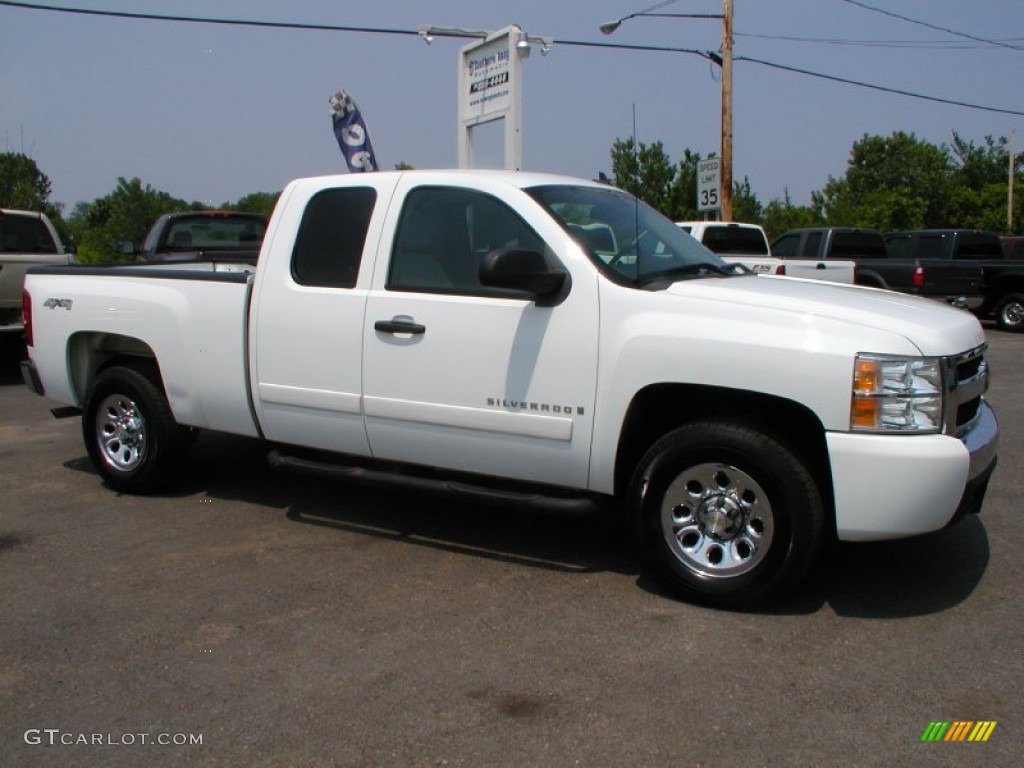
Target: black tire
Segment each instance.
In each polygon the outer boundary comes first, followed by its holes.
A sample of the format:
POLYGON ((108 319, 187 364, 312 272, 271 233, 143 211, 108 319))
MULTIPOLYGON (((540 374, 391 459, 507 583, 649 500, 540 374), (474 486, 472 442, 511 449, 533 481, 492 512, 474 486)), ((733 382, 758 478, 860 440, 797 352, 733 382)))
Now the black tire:
POLYGON ((635 523, 645 564, 675 593, 686 600, 730 608, 759 607, 799 581, 812 566, 827 536, 826 513, 818 487, 803 461, 780 441, 751 427, 727 422, 706 421, 687 424, 667 434, 651 447, 638 466, 630 487, 628 504, 635 523))
POLYGON ((1024 332, 1024 293, 1010 293, 1000 297, 995 306, 994 315, 999 328, 1005 331, 1014 332, 1024 332))
POLYGON ((101 476, 114 489, 125 493, 144 494, 158 491, 180 472, 187 457, 188 445, 187 432, 176 423, 163 391, 148 375, 134 368, 118 366, 109 368, 98 375, 89 392, 82 417, 83 436, 90 459, 101 476))

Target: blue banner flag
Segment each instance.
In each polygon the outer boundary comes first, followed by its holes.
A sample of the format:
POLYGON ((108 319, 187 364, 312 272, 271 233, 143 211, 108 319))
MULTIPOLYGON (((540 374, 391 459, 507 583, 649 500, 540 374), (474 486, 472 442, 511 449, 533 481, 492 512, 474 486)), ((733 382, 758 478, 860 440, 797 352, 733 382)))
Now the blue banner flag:
POLYGON ((377 165, 373 149, 371 145, 364 120, 356 103, 346 91, 340 89, 329 101, 334 133, 345 159, 350 172, 377 171, 377 165))

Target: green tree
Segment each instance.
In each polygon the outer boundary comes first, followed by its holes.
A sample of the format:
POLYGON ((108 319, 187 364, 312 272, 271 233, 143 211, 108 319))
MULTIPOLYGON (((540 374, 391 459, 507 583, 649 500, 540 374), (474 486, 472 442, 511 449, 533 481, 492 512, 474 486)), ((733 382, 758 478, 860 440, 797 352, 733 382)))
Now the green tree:
POLYGON ((37 211, 46 210, 51 189, 50 179, 38 167, 33 159, 23 153, 0 153, 0 207, 37 211))
POLYGON ((782 199, 773 199, 764 207, 762 223, 770 242, 787 230, 811 227, 821 226, 825 223, 819 213, 809 206, 794 206, 787 188, 782 199))
POLYGON ((948 208, 955 181, 953 165, 948 148, 917 139, 914 134, 898 131, 887 137, 865 135, 853 145, 845 175, 840 179, 830 178, 821 191, 812 194, 812 206, 828 224, 873 227, 881 229, 947 226, 948 208))
POLYGON ((700 154, 693 152, 688 148, 684 150, 682 161, 678 164, 675 178, 671 189, 669 210, 663 212, 675 221, 682 221, 699 220, 704 216, 697 209, 697 165, 702 158, 700 154))
POLYGON ((129 180, 119 176, 115 189, 108 195, 89 204, 80 204, 74 209, 71 219, 78 233, 77 259, 84 263, 112 261, 124 258, 118 251, 117 246, 120 241, 128 241, 137 246, 141 245, 149 229, 157 218, 164 213, 191 209, 190 204, 165 192, 156 190, 136 177, 129 180))
POLYGON ((745 176, 743 182, 733 182, 733 221, 758 224, 763 221, 763 206, 752 191, 749 179, 745 176))
POLYGON ((663 213, 669 214, 675 170, 660 141, 647 145, 641 142, 638 149, 632 138, 624 140, 616 140, 611 150, 613 184, 632 194, 663 213))
POLYGON ((268 217, 272 214, 277 201, 281 193, 279 192, 256 192, 245 195, 232 204, 226 204, 222 207, 226 210, 231 210, 258 213, 268 217))

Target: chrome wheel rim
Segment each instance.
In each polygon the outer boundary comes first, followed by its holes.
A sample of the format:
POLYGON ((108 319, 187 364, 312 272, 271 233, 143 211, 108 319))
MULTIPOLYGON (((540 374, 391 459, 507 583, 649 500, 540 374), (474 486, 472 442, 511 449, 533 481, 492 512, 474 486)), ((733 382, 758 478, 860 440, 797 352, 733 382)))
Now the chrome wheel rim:
POLYGON ((1008 327, 1016 327, 1020 325, 1024 322, 1024 302, 1018 301, 1013 301, 1005 304, 1002 308, 1001 316, 1004 325, 1008 327))
POLYGON ((704 463, 687 469, 678 475, 668 487, 662 499, 660 519, 663 537, 672 554, 688 569, 707 577, 726 578, 740 576, 750 571, 760 563, 770 548, 774 532, 774 518, 767 493, 749 474, 733 466, 720 463, 704 463))
POLYGON ((97 442, 101 456, 107 465, 123 472, 128 472, 137 468, 145 458, 147 448, 144 419, 140 410, 133 400, 123 395, 115 394, 105 398, 96 412, 95 426, 97 442))

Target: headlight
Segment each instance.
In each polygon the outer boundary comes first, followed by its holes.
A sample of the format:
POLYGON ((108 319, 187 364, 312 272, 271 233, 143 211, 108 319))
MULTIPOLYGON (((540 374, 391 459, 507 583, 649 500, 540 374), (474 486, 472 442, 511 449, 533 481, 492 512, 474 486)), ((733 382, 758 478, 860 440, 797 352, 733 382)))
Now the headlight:
POLYGON ((866 354, 858 354, 855 360, 852 391, 851 429, 858 431, 923 433, 940 432, 943 422, 943 391, 942 367, 940 358, 912 357, 906 358, 866 354))

